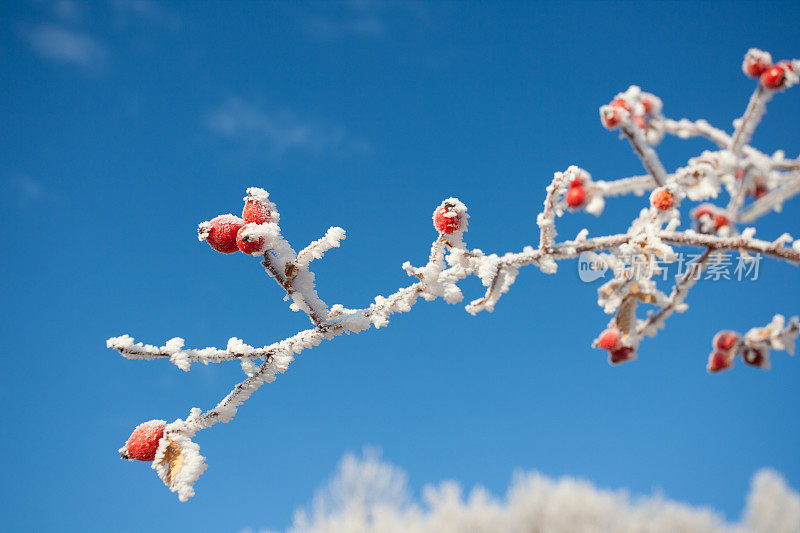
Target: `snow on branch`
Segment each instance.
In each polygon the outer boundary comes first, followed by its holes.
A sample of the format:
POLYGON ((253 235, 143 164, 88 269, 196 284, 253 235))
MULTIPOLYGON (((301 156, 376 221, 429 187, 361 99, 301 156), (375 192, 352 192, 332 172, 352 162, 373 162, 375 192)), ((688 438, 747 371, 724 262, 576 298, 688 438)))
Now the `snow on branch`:
MULTIPOLYGON (((771 240, 755 239, 756 228, 746 227, 800 193, 800 159, 787 159, 782 151, 769 156, 748 144, 772 96, 798 83, 799 60, 773 63, 769 54, 752 48, 745 57, 743 71, 759 81, 742 118, 736 121, 732 135, 701 120, 671 120, 662 116, 663 103, 658 97, 633 86, 600 108, 601 123, 609 130, 620 129, 649 174, 612 180, 594 180, 589 172, 574 165, 555 174, 545 193, 543 208, 537 217, 538 245, 524 246, 520 251, 497 254, 469 248, 465 240, 469 217, 466 205, 456 198, 447 198, 433 211, 433 224, 436 232, 426 264, 417 267, 406 261, 401 267, 414 282, 357 310, 325 303, 318 294, 311 264, 346 238, 343 228, 333 227, 298 253, 282 235, 278 211, 265 189, 248 188, 241 217, 225 214, 199 225, 198 238, 223 254, 239 251, 258 260, 291 302, 290 310, 307 314, 312 326, 264 347, 254 347, 233 336, 224 348, 186 348, 182 338, 174 337, 161 346, 138 343, 128 334, 108 339, 106 345, 129 359, 167 359, 186 372, 194 361, 205 364, 239 361, 246 376, 212 409, 193 408, 186 419, 173 422, 152 421, 139 425, 120 452, 124 458, 150 461, 164 483, 184 500, 194 494, 193 484, 205 469, 205 462, 192 438, 198 431, 232 419, 242 403, 259 388, 287 370, 297 354, 338 336, 387 326, 392 315, 410 311, 420 298, 430 301, 440 298, 453 305, 464 300, 459 281, 475 275, 485 287, 485 294, 466 305, 468 313, 491 312, 525 266, 532 265, 548 275, 556 273, 558 261, 572 259, 611 271, 614 275, 597 289, 597 304, 612 317, 592 345, 605 351, 612 365, 634 360, 644 339, 656 335, 672 314, 686 312, 688 294, 703 274, 716 270, 728 252, 739 252, 744 264, 754 264, 764 256, 800 265, 800 243, 786 233, 771 240), (570 240, 557 241, 556 221, 569 213, 582 210, 600 216, 608 198, 629 194, 640 196, 649 191, 651 195, 626 230, 610 235, 590 237, 586 228, 570 240), (654 148, 667 133, 683 138, 702 135, 719 149, 706 151, 668 174, 654 148), (666 291, 659 287, 667 281, 666 267, 681 263, 684 248, 701 250, 666 291), (705 202, 690 209, 688 203, 715 200, 727 194, 727 206, 705 202)), ((767 326, 754 328, 742 335, 732 332, 717 333, 707 367, 711 373, 730 368, 738 355, 750 366, 769 368, 769 350, 784 350, 792 354, 800 323, 777 314, 767 326)))

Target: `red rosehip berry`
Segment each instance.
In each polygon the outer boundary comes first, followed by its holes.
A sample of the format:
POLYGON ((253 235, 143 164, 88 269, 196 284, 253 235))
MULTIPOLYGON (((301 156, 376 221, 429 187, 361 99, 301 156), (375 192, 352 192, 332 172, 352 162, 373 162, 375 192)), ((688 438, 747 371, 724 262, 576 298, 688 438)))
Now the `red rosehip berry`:
POLYGON ((136 427, 128 439, 125 445, 120 451, 122 459, 133 459, 141 461, 153 461, 160 441, 164 434, 166 422, 162 420, 153 420, 143 423, 136 427))
POLYGON ((752 190, 752 195, 757 199, 762 197, 763 196, 768 193, 768 188, 762 183, 757 183, 753 192, 752 190))
POLYGON ((719 331, 713 339, 712 344, 716 349, 728 352, 735 346, 739 338, 738 333, 731 331, 719 331))
POLYGON ((744 175, 744 169, 739 169, 734 174, 736 179, 741 179, 744 175))
POLYGON ((446 234, 451 234, 459 230, 462 227, 463 215, 456 210, 456 205, 445 200, 434 212, 433 219, 435 229, 441 233, 446 234))
POLYGON ((634 121, 640 129, 646 129, 646 121, 644 116, 642 115, 634 115, 633 120, 634 118, 634 121))
POLYGON ((243 226, 239 229, 236 235, 236 243, 239 250, 246 254, 251 255, 255 253, 259 253, 263 251, 265 244, 264 236, 255 237, 245 234, 245 230, 253 228, 256 224, 251 223, 243 226))
POLYGON ((651 99, 649 98, 643 98, 641 103, 644 109, 645 113, 649 115, 652 112, 653 108, 653 103, 651 99))
POLYGON ((771 57, 767 54, 752 54, 748 53, 743 61, 742 68, 746 75, 752 78, 757 78, 766 70, 771 67, 771 57))
POLYGON ((629 112, 631 111, 631 107, 630 106, 625 100, 621 99, 616 99, 609 103, 610 106, 624 109, 629 112))
POLYGON ((609 105, 600 107, 601 121, 604 127, 610 130, 616 128, 620 123, 622 119, 622 109, 630 113, 631 109, 628 103, 621 99, 614 99, 609 105))
POLYGON ((570 188, 565 196, 565 200, 570 208, 578 208, 585 202, 586 198, 586 190, 581 186, 574 186, 570 188))
POLYGON ((787 68, 785 64, 777 64, 764 71, 760 76, 760 82, 764 87, 773 90, 781 89, 785 83, 786 79, 785 73, 787 68))
POLYGON ((240 228, 244 225, 244 221, 238 217, 230 214, 217 216, 210 221, 202 223, 198 229, 198 236, 200 240, 206 240, 213 249, 222 253, 232 253, 238 250, 236 242, 236 235, 240 228))
POLYGON ((609 351, 609 362, 612 364, 619 364, 636 358, 634 348, 625 346, 609 351))
POLYGON ((721 214, 716 214, 713 219, 715 228, 717 230, 724 226, 728 226, 730 224, 730 220, 725 215, 721 214))
POLYGON ((610 327, 601 333, 597 340, 597 346, 602 349, 609 351, 615 350, 619 346, 620 340, 620 333, 617 327, 610 327))
POLYGON ((253 198, 248 198, 245 203, 242 213, 242 219, 248 223, 263 224, 270 221, 270 211, 267 205, 261 201, 253 198))
POLYGON ((717 350, 710 354, 707 366, 707 370, 710 372, 717 372, 733 367, 733 361, 727 351, 721 351, 717 350))
POLYGON ((613 130, 621 123, 622 117, 622 113, 620 110, 620 106, 615 106, 610 104, 610 105, 601 106, 600 111, 601 122, 604 127, 609 130, 613 130))
POLYGON ((691 213, 692 218, 699 221, 701 217, 707 215, 713 217, 717 209, 715 205, 707 203, 703 203, 694 208, 691 213))
POLYGON ((569 185, 570 188, 574 187, 581 186, 584 184, 584 180, 583 176, 579 175, 572 179, 572 180, 569 185))
POLYGON ((673 193, 662 187, 655 188, 650 196, 651 204, 659 210, 664 211, 671 209, 675 206, 675 199, 673 193))
POLYGON ((742 359, 749 365, 759 367, 764 367, 766 362, 766 357, 764 352, 765 351, 750 347, 745 350, 742 355, 742 359))
POLYGON ((601 121, 605 128, 609 129, 613 129, 618 126, 621 120, 619 113, 615 110, 611 108, 606 107, 601 110, 601 121))

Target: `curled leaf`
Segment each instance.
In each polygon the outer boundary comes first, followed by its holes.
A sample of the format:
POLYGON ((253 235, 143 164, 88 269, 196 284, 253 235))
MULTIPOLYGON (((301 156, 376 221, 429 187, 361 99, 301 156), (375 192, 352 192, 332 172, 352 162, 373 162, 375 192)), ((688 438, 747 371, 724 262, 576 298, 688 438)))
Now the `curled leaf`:
POLYGON ((186 435, 178 431, 171 431, 167 431, 161 440, 152 465, 164 483, 174 492, 178 493, 180 501, 187 501, 194 493, 193 484, 206 469, 205 459, 199 452, 199 446, 186 435))

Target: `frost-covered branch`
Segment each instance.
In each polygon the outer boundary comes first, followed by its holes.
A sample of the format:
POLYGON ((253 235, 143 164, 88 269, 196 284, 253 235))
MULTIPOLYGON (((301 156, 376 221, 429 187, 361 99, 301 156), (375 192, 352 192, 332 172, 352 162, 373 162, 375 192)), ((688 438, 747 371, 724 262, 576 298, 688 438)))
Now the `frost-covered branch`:
POLYGON ((795 173, 790 181, 788 181, 754 202, 748 207, 739 213, 738 218, 738 222, 743 223, 749 223, 766 214, 771 211, 780 211, 785 201, 799 194, 800 194, 800 173, 795 173))
MULTIPOLYGON (((456 198, 445 199, 432 214, 436 233, 426 263, 417 267, 406 261, 401 267, 413 282, 360 308, 350 309, 341 304, 328 305, 318 294, 311 264, 344 240, 346 231, 336 226, 298 252, 282 235, 278 211, 265 189, 248 188, 241 217, 227 214, 200 224, 197 237, 221 253, 243 252, 257 260, 285 293, 291 310, 305 312, 313 326, 264 347, 254 347, 233 336, 224 348, 186 348, 183 338, 174 337, 161 346, 138 343, 128 335, 110 338, 106 344, 128 359, 167 359, 186 372, 192 364, 238 361, 247 376, 209 410, 193 408, 187 417, 168 424, 160 419, 140 425, 120 452, 123 458, 150 461, 162 480, 184 500, 194 494, 193 484, 206 467, 193 438, 197 431, 231 420, 249 395, 287 370, 296 355, 339 336, 387 326, 392 315, 410 311, 420 298, 456 304, 465 298, 458 283, 473 275, 485 286, 484 294, 464 306, 470 314, 493 310, 502 295, 508 292, 524 266, 532 266, 549 275, 557 272, 558 262, 578 258, 581 263, 613 273, 597 290, 597 303, 611 319, 592 345, 606 351, 611 365, 634 360, 645 337, 655 336, 672 314, 686 312, 688 292, 703 276, 718 267, 726 252, 737 251, 748 265, 764 256, 800 265, 800 243, 786 233, 772 240, 755 239, 756 227, 739 227, 781 207, 800 192, 800 162, 777 152, 770 157, 748 144, 770 97, 797 83, 798 60, 773 63, 768 54, 752 48, 744 59, 744 73, 760 79, 744 115, 731 135, 702 121, 665 119, 660 98, 633 86, 599 109, 602 123, 608 130, 620 130, 642 162, 649 175, 594 181, 590 173, 574 165, 554 174, 536 221, 539 229, 538 244, 523 246, 520 251, 488 254, 465 243, 469 217, 466 206, 456 198), (556 219, 580 210, 600 216, 608 198, 629 194, 640 196, 649 191, 651 195, 627 227, 614 234, 590 237, 586 228, 570 240, 557 241, 556 219), (666 132, 682 138, 701 135, 717 145, 717 151, 706 151, 668 174, 654 149, 666 132), (702 250, 665 293, 666 267, 683 264, 682 250, 686 248, 702 250), (691 208, 689 202, 720 201, 723 195, 730 197, 726 205, 703 203, 691 208)), ((751 365, 767 368, 769 348, 792 352, 800 327, 797 320, 777 315, 769 325, 751 330, 743 336, 729 332, 717 336, 707 369, 714 372, 730 367, 736 354, 751 365)))

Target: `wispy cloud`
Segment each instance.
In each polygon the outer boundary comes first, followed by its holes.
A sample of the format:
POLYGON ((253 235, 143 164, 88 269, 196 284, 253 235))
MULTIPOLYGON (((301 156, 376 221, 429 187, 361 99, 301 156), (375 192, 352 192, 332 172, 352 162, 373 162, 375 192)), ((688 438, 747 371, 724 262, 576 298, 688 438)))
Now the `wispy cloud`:
POLYGON ((7 187, 6 188, 8 198, 19 207, 23 208, 39 202, 43 200, 45 195, 45 190, 42 184, 38 181, 24 174, 14 174, 6 180, 7 187))
POLYGON ((242 98, 234 97, 227 100, 206 115, 205 124, 208 130, 219 136, 248 148, 266 150, 271 156, 280 156, 291 150, 299 150, 320 154, 334 149, 355 152, 364 152, 369 150, 369 143, 364 140, 350 134, 344 127, 317 120, 303 117, 290 110, 282 110, 268 111, 242 98))
POLYGON ((385 36, 387 32, 387 27, 381 18, 374 14, 365 13, 352 16, 329 17, 321 16, 316 16, 308 18, 305 23, 304 28, 306 35, 317 40, 327 41, 339 39, 348 36, 378 38, 385 36))
POLYGON ((323 6, 327 8, 324 13, 319 13, 308 17, 304 24, 304 31, 309 38, 322 41, 328 41, 340 39, 345 37, 368 38, 376 39, 385 37, 388 33, 388 26, 385 21, 385 9, 392 6, 387 2, 379 2, 371 0, 352 0, 347 2, 323 6))
POLYGON ((326 4, 320 4, 318 12, 305 19, 303 27, 306 36, 314 40, 323 41, 331 41, 349 37, 367 39, 379 39, 387 37, 395 26, 404 24, 425 25, 430 22, 429 6, 425 3, 412 0, 395 1, 391 0, 350 0, 350 1, 326 4))
POLYGON ((372 451, 361 458, 346 454, 335 476, 316 494, 310 508, 297 510, 290 531, 294 533, 341 533, 345 532, 376 533, 498 533, 532 531, 601 533, 627 531, 659 533, 672 532, 695 533, 795 533, 800 530, 800 494, 789 488, 783 478, 774 471, 761 470, 754 476, 742 522, 726 523, 721 514, 709 509, 669 500, 662 496, 631 497, 624 491, 600 490, 587 482, 569 478, 551 479, 537 473, 517 473, 504 498, 493 497, 486 489, 477 486, 465 499, 460 484, 452 481, 422 488, 422 502, 411 499, 405 471, 385 462, 372 451))
POLYGON ((53 13, 60 19, 66 22, 73 23, 78 23, 83 19, 82 7, 72 0, 56 0, 52 5, 53 13))
POLYGON ((108 57, 108 51, 104 44, 92 36, 57 25, 51 24, 41 24, 23 32, 23 36, 37 54, 49 60, 73 65, 88 69, 97 69, 104 65, 108 57))
POLYGON ((113 0, 111 4, 121 21, 126 22, 133 18, 139 19, 154 24, 167 26, 170 30, 177 30, 179 25, 179 20, 176 15, 167 11, 162 5, 152 0, 113 0))

